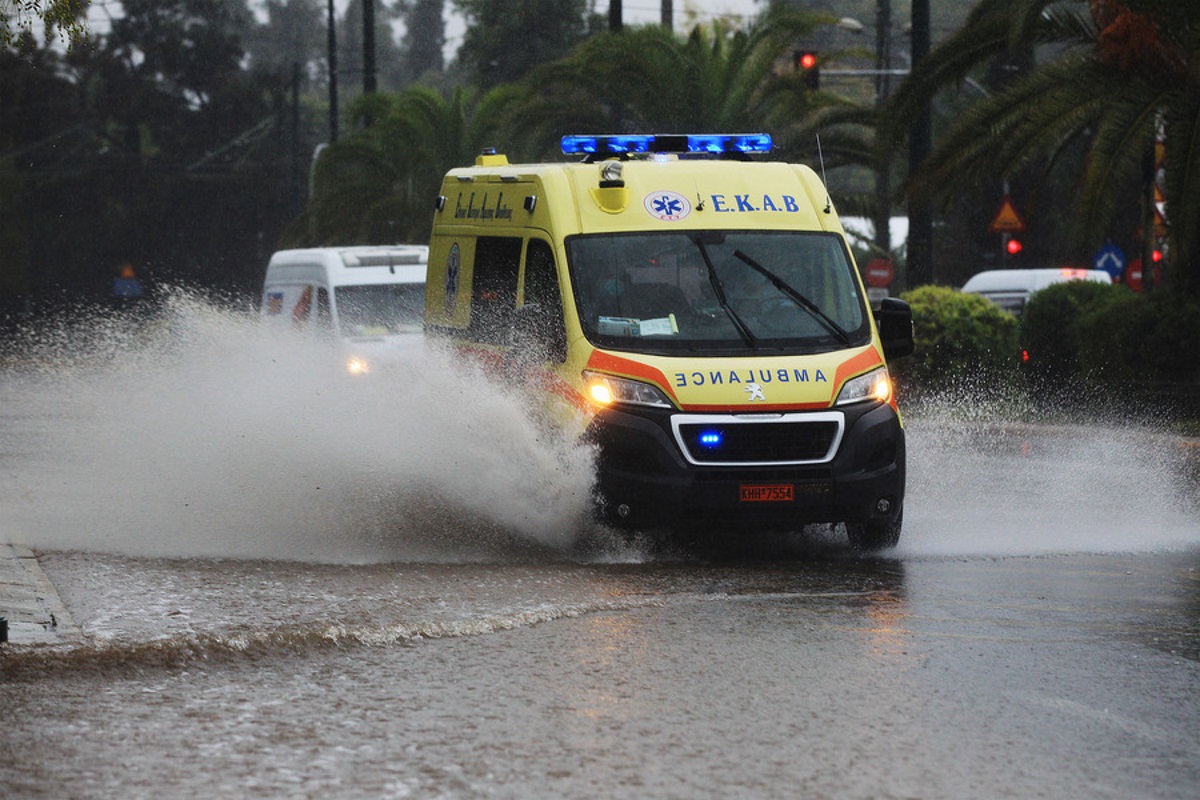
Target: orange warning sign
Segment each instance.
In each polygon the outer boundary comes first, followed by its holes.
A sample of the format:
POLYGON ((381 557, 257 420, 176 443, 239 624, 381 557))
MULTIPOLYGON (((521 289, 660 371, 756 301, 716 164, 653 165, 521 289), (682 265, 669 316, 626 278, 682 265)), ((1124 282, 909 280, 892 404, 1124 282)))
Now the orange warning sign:
POLYGON ((1026 230, 1025 223, 1013 204, 1010 197, 1006 195, 999 210, 989 226, 989 231, 993 233, 1018 233, 1026 230))

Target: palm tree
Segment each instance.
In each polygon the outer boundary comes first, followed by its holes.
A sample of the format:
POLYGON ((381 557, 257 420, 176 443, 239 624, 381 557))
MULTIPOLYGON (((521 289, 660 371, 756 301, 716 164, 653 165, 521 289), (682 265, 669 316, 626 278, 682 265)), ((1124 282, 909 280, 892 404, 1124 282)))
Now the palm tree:
MULTIPOLYGON (((1024 47, 1037 47, 1038 63, 1003 88, 971 106, 955 120, 907 186, 908 194, 949 201, 960 187, 1013 176, 1036 167, 1044 177, 1082 147, 1086 155, 1075 170, 1078 202, 1062 212, 1071 216, 1077 241, 1094 245, 1103 242, 1121 203, 1153 191, 1155 145, 1165 155, 1165 207, 1168 224, 1169 281, 1183 291, 1200 295, 1200 3, 1157 0, 980 0, 963 28, 922 61, 893 97, 889 109, 894 131, 902 132, 939 90, 966 80, 972 72, 1003 53, 1024 47)), ((1153 195, 1143 206, 1143 230, 1153 230, 1153 195)), ((896 147, 899 136, 886 137, 885 146, 896 147)))
POLYGON ((813 92, 790 64, 797 40, 835 19, 814 13, 777 11, 770 12, 747 30, 732 30, 718 20, 709 27, 698 26, 683 40, 663 26, 647 26, 600 34, 582 43, 566 58, 534 69, 525 80, 528 94, 519 114, 521 136, 534 157, 553 154, 561 134, 585 132, 705 132, 763 130, 773 133, 779 152, 785 159, 816 156, 816 131, 828 131, 824 150, 834 158, 862 161, 870 158, 871 144, 861 125, 872 121, 864 110, 824 92, 813 92))
POLYGON ((427 87, 414 86, 395 96, 376 94, 363 96, 352 111, 352 117, 369 121, 367 126, 323 149, 315 165, 312 197, 291 239, 294 244, 330 244, 416 242, 427 241, 432 217, 432 204, 446 170, 471 163, 480 150, 494 141, 496 128, 506 119, 505 109, 520 93, 515 87, 503 86, 481 95, 459 88, 448 98, 427 87))

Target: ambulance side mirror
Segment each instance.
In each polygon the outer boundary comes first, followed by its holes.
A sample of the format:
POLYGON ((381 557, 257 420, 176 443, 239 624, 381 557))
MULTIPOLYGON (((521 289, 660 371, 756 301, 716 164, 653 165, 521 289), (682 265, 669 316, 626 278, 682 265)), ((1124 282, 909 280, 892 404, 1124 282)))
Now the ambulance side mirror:
POLYGON ((911 307, 905 302, 893 297, 887 297, 882 300, 879 309, 874 313, 885 358, 890 360, 910 355, 914 352, 914 333, 911 307))
POLYGON ((520 357, 535 361, 565 362, 567 355, 567 346, 565 332, 561 317, 556 317, 553 311, 540 304, 532 303, 517 307, 513 320, 511 344, 514 349, 520 352, 520 357))

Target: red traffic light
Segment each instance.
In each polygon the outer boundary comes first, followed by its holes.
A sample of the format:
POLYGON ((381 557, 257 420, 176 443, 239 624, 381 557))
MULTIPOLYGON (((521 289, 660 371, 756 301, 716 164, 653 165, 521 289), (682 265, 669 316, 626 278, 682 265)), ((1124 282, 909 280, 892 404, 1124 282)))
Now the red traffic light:
POLYGON ((1014 256, 1021 252, 1023 246, 1018 239, 1012 238, 1014 239, 1009 239, 1005 245, 1006 252, 1010 255, 1014 256))
POLYGON ((820 89, 820 60, 818 54, 813 51, 795 51, 793 56, 795 69, 802 75, 805 86, 809 89, 814 91, 820 89))

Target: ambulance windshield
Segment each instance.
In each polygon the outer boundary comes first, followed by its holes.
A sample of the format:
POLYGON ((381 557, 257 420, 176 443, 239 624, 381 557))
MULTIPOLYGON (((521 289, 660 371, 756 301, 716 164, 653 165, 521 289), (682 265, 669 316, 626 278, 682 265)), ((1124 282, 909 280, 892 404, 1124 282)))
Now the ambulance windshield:
POLYGON ((568 239, 567 251, 577 307, 585 334, 596 346, 642 352, 753 351, 784 348, 815 353, 869 342, 867 309, 841 238, 834 234, 794 231, 691 232, 583 235, 568 239))
POLYGON ((336 287, 335 300, 341 336, 349 337, 374 337, 407 333, 421 333, 423 325, 424 283, 350 285, 336 287))

